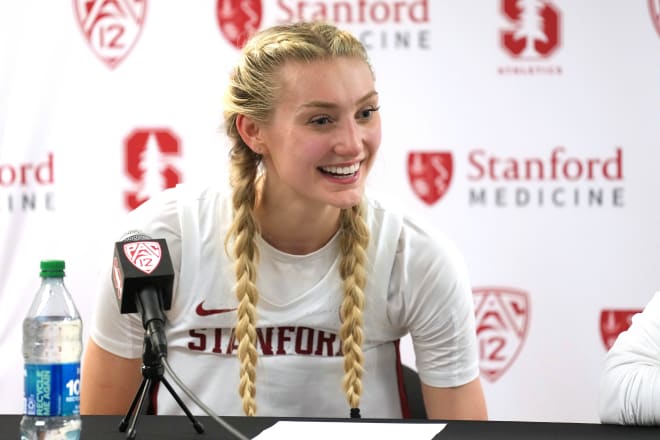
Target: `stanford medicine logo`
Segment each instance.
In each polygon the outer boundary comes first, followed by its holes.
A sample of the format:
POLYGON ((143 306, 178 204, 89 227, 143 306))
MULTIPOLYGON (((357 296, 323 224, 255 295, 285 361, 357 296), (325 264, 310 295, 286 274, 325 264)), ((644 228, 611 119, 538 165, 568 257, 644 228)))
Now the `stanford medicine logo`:
POLYGON ((451 180, 453 172, 453 161, 451 152, 409 152, 408 157, 408 175, 410 184, 415 194, 428 205, 432 205, 442 198, 448 190, 451 180))
POLYGON ((125 160, 125 172, 131 181, 131 190, 125 192, 125 205, 128 210, 132 210, 154 195, 160 192, 164 189, 176 186, 182 179, 176 165, 181 152, 180 139, 168 128, 138 128, 129 134, 124 142, 125 160))
POLYGON ((139 38, 145 19, 147 4, 147 0, 73 0, 77 21, 88 44, 94 53, 98 57, 111 69, 116 67, 130 52, 139 38))
POLYGON ((658 34, 660 37, 660 0, 648 0, 649 9, 653 23, 658 34))
POLYGON ((600 332, 602 341, 606 350, 609 350, 616 340, 619 334, 629 328, 632 322, 632 317, 636 314, 641 312, 641 309, 605 309, 601 311, 600 318, 600 332))
POLYGON ((216 9, 216 13, 219 27, 222 34, 231 44, 237 48, 241 48, 247 39, 254 34, 258 30, 261 23, 263 13, 262 2, 259 0, 217 0, 216 9))
POLYGON ((475 304, 475 310, 481 375, 491 382, 495 382, 503 375, 514 362, 520 352, 527 333, 530 314, 529 295, 522 290, 506 287, 483 287, 473 289, 473 296, 475 304))
POLYGON ((513 28, 501 32, 501 42, 506 51, 515 58, 528 59, 535 59, 548 57, 559 45, 559 12, 550 2, 541 0, 502 0, 502 13, 512 22, 513 28))

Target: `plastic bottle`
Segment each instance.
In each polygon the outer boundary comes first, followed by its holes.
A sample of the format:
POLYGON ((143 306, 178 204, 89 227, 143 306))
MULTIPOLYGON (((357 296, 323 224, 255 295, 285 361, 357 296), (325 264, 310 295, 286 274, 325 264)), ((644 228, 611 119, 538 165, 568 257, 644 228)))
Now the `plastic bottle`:
POLYGON ((23 322, 23 353, 25 366, 24 373, 24 414, 20 423, 21 440, 52 440, 59 439, 74 440, 79 439, 82 425, 80 414, 80 362, 82 350, 82 321, 71 296, 64 283, 64 274, 65 263, 61 260, 45 260, 40 263, 41 285, 23 322))

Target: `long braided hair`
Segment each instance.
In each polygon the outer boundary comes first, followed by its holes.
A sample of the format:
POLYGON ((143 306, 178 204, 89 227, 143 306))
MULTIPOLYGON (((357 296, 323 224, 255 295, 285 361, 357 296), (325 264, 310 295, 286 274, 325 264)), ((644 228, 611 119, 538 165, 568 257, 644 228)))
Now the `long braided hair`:
MULTIPOLYGON (((289 60, 306 62, 341 57, 355 57, 363 60, 371 67, 364 47, 352 34, 340 30, 332 24, 317 23, 298 23, 271 27, 256 34, 244 46, 241 59, 231 75, 224 101, 224 117, 227 134, 232 143, 230 154, 230 182, 232 190, 233 218, 225 243, 235 258, 236 295, 238 300, 237 321, 235 332, 238 343, 238 357, 240 364, 239 392, 245 414, 253 417, 256 413, 256 364, 257 360, 256 339, 257 306, 259 295, 256 286, 256 270, 259 254, 255 239, 260 230, 254 214, 256 198, 256 181, 259 175, 261 156, 252 151, 241 138, 236 127, 237 115, 242 114, 260 122, 267 122, 277 99, 279 67, 289 60)), ((363 340, 362 317, 366 279, 366 250, 369 240, 369 233, 365 218, 365 209, 363 203, 341 210, 339 223, 341 256, 340 275, 343 281, 344 296, 340 310, 341 324, 339 335, 341 339, 344 364, 344 378, 342 384, 352 417, 360 417, 359 406, 362 389, 363 361, 362 344, 363 340)))

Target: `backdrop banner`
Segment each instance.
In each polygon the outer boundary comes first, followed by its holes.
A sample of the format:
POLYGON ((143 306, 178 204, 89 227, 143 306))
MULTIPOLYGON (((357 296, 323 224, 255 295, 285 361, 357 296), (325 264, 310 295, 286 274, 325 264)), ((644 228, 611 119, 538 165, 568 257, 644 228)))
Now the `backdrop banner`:
MULTIPOLYGON (((222 127, 222 94, 245 37, 266 26, 302 20, 327 20, 356 33, 370 53, 382 106, 383 143, 368 185, 451 237, 465 255, 473 286, 481 371, 490 417, 495 420, 596 422, 599 382, 606 350, 660 287, 660 198, 652 192, 660 188, 660 136, 660 1, 494 0, 480 3, 457 0, 200 0, 189 2, 142 0, 26 0, 0 2, 0 345, 4 357, 0 365, 1 413, 23 412, 22 320, 39 285, 39 261, 48 258, 66 259, 66 282, 86 324, 91 321, 98 274, 110 267, 118 222, 131 210, 162 189, 181 183, 224 185, 227 180, 228 143, 222 127)), ((408 337, 401 343, 403 362, 414 367, 416 361, 408 337)))

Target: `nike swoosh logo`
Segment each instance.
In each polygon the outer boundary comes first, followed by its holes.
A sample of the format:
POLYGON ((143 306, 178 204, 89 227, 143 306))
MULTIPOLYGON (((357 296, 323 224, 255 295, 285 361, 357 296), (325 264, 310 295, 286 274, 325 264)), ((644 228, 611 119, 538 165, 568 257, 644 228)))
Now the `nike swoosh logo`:
POLYGON ((237 308, 217 309, 206 309, 203 307, 204 301, 203 301, 198 304, 198 305, 196 309, 196 313, 200 316, 208 316, 216 314, 221 314, 231 312, 237 310, 237 308))

